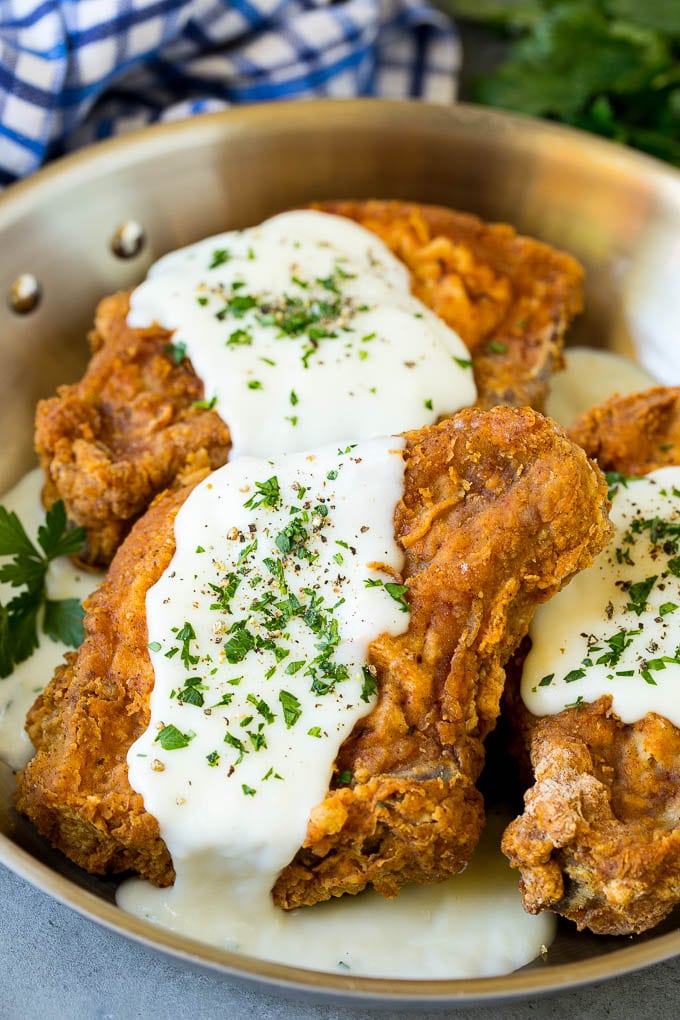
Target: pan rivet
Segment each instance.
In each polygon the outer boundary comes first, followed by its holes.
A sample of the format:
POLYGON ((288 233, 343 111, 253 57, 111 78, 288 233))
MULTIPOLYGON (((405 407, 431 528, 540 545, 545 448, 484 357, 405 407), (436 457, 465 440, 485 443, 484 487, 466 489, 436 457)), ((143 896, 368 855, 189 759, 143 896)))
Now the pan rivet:
POLYGON ((121 259, 129 259, 138 255, 143 248, 146 240, 144 229, 137 221, 129 220, 121 224, 114 233, 110 244, 112 252, 121 259))
POLYGON ((22 316, 35 310, 39 304, 42 296, 42 289, 36 277, 28 273, 23 273, 14 280, 10 286, 7 297, 7 302, 12 311, 22 316))

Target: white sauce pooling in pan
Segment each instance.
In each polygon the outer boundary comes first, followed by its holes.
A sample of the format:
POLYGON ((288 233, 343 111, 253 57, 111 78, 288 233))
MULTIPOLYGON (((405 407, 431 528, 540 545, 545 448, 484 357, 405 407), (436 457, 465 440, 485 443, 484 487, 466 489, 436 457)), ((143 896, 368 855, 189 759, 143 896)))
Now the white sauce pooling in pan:
POLYGON ((523 670, 522 697, 528 710, 537 716, 546 716, 611 693, 614 711, 624 723, 633 723, 653 711, 680 727, 680 472, 680 468, 670 467, 656 471, 641 479, 631 479, 617 485, 611 516, 616 534, 591 567, 578 575, 558 595, 537 610, 530 629, 532 648, 523 670))
MULTIPOLYGON (((42 613, 38 625, 39 647, 30 658, 17 665, 11 675, 0 679, 0 759, 14 769, 22 768, 35 752, 24 728, 27 711, 50 679, 68 649, 62 642, 52 640, 41 631, 42 613)), ((38 528, 44 522, 45 514, 40 495, 44 479, 42 471, 38 467, 22 479, 16 486, 2 497, 2 505, 9 511, 17 514, 31 540, 35 540, 38 528)), ((63 558, 50 562, 46 580, 47 594, 50 599, 78 598, 82 600, 90 594, 102 578, 101 574, 84 571, 76 567, 68 559, 63 558)), ((17 594, 17 589, 0 582, 0 599, 4 605, 17 594)))
POLYGON ((308 210, 280 214, 257 227, 221 234, 167 255, 152 267, 147 280, 132 293, 128 323, 141 328, 156 322, 173 332, 175 357, 186 354, 204 384, 206 400, 229 425, 233 443, 232 459, 242 455, 263 456, 312 448, 331 442, 391 434, 429 424, 477 399, 469 353, 461 339, 410 292, 408 271, 378 237, 346 218, 308 210))
POLYGON ((572 347, 564 351, 565 368, 554 375, 550 382, 550 388, 545 407, 546 413, 566 427, 571 426, 577 416, 616 394, 622 395, 644 390, 658 383, 642 366, 627 358, 609 351, 583 347, 572 347))
POLYGON ((117 902, 122 909, 190 938, 266 960, 321 971, 382 978, 429 979, 489 977, 510 973, 537 958, 555 937, 556 921, 554 914, 529 915, 523 911, 515 873, 499 850, 501 834, 511 817, 490 816, 474 857, 464 872, 438 885, 405 887, 393 901, 371 890, 286 913, 271 907, 259 914, 247 913, 245 924, 236 929, 222 913, 222 905, 209 881, 199 890, 177 895, 175 890, 161 890, 133 878, 119 886, 117 902))
POLYGON ((393 510, 403 491, 402 440, 382 439, 264 461, 241 457, 213 474, 191 495, 176 517, 176 556, 146 599, 150 649, 156 675, 149 728, 128 752, 129 779, 159 823, 178 875, 174 887, 161 891, 135 879, 120 886, 118 901, 122 908, 194 938, 258 957, 326 970, 389 976, 457 976, 508 972, 534 958, 552 938, 553 920, 525 916, 514 877, 498 850, 485 852, 466 874, 442 886, 406 890, 392 903, 373 893, 285 913, 273 905, 270 889, 303 842, 311 810, 325 798, 339 745, 375 703, 373 676, 364 669, 369 642, 381 632, 400 633, 409 622, 399 579, 403 557, 394 539, 393 510))

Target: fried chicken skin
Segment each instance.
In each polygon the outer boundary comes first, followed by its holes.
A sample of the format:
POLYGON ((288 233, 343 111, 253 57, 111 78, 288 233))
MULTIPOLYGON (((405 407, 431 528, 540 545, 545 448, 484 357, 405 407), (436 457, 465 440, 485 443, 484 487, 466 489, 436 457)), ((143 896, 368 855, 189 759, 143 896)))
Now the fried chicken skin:
POLYGON ((680 730, 663 717, 651 712, 634 724, 623 724, 611 710, 611 697, 603 697, 592 703, 538 720, 519 705, 512 713, 515 720, 521 717, 535 782, 526 794, 524 813, 507 827, 501 847, 513 866, 521 870, 520 886, 526 911, 536 914, 547 908, 598 934, 624 935, 644 932, 664 919, 680 899, 680 730))
MULTIPOLYGON (((43 498, 46 506, 62 498, 70 520, 87 528, 87 542, 81 558, 92 565, 106 565, 132 525, 158 493, 169 487, 197 453, 207 457, 213 468, 225 463, 230 449, 230 430, 215 411, 197 406, 205 390, 186 358, 176 365, 169 332, 159 329, 136 330, 127 325, 128 297, 120 293, 101 302, 90 338, 92 359, 80 382, 60 388, 56 396, 38 403, 34 441, 46 479, 43 498)), ((457 330, 471 351, 481 407, 501 403, 541 406, 549 374, 559 363, 563 334, 570 319, 581 309, 581 269, 574 260, 537 242, 518 237, 509 226, 486 226, 472 217, 444 210, 399 203, 346 203, 324 207, 357 220, 381 236, 411 270, 414 293, 457 330)))
MULTIPOLYGON (((438 881, 461 870, 471 857, 483 825, 483 804, 475 783, 483 763, 483 738, 494 727, 504 680, 504 664, 526 632, 533 610, 590 562, 609 536, 605 479, 556 425, 532 410, 501 407, 485 412, 469 408, 437 426, 406 433, 404 494, 395 511, 395 533, 405 553, 404 579, 409 588, 409 629, 400 636, 381 635, 370 645, 369 660, 376 670, 378 702, 339 750, 337 771, 351 770, 351 785, 333 787, 312 812, 303 846, 277 879, 273 901, 287 909, 362 890, 367 884, 392 897, 405 883, 438 881)), ((29 714, 28 730, 37 752, 18 779, 17 805, 50 841, 88 871, 134 870, 159 885, 173 882, 172 864, 156 823, 127 781, 127 750, 148 724, 153 674, 147 647, 144 595, 169 563, 174 550, 173 519, 191 486, 160 498, 134 528, 113 561, 107 580, 88 602, 85 641, 78 652, 70 654, 29 714)))
POLYGON ((92 565, 106 565, 136 519, 143 514, 155 496, 172 485, 196 462, 207 461, 213 470, 226 462, 231 443, 229 429, 216 412, 196 405, 204 397, 203 385, 185 359, 176 364, 170 349, 171 334, 161 329, 132 330, 125 324, 129 306, 128 295, 120 293, 102 300, 98 307, 93 331, 89 337, 92 356, 83 378, 75 384, 61 387, 54 398, 39 402, 36 414, 35 444, 45 476, 43 501, 47 507, 61 498, 71 520, 87 529, 87 541, 80 558, 92 565))
POLYGON ((629 476, 640 476, 662 467, 680 464, 680 388, 658 386, 639 393, 614 397, 579 416, 570 429, 571 438, 585 449, 589 456, 595 460, 603 471, 618 471, 629 476))
POLYGON ((563 338, 572 319, 582 310, 583 269, 574 258, 534 239, 518 235, 510 225, 485 223, 477 217, 441 207, 402 202, 376 201, 322 202, 317 208, 351 218, 378 235, 411 272, 413 293, 455 330, 470 350, 481 408, 503 403, 543 409, 551 374, 562 365, 563 338))
MULTIPOLYGON (((635 723, 625 724, 612 711, 611 696, 540 719, 530 714, 522 703, 518 683, 510 683, 506 703, 517 734, 520 753, 529 758, 534 781, 525 796, 525 810, 505 831, 502 848, 513 866, 520 870, 524 906, 531 914, 550 909, 599 934, 624 935, 646 931, 667 916, 680 899, 680 730, 662 716, 651 712, 635 723)), ((611 399, 578 418, 569 434, 606 470, 637 477, 680 461, 680 390, 657 387, 645 392, 611 399)))

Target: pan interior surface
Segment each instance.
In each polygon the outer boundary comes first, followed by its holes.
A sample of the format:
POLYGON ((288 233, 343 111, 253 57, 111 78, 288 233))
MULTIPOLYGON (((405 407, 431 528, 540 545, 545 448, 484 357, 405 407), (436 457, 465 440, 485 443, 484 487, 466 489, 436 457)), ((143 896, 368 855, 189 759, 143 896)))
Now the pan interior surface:
MULTIPOLYGON (((5 491, 33 464, 32 421, 36 401, 79 375, 88 357, 85 339, 99 298, 136 284, 159 255, 219 231, 247 226, 281 210, 324 198, 393 198, 441 204, 505 223, 576 255, 586 268, 586 310, 570 334, 571 343, 610 350, 636 359, 662 383, 680 384, 680 351, 671 342, 680 319, 680 174, 646 157, 563 127, 470 106, 441 107, 418 103, 365 100, 307 102, 238 109, 152 129, 97 146, 61 161, 9 190, 0 201, 0 284, 6 296, 0 307, 3 365, 0 381, 0 429, 12 438, 0 455, 0 485, 5 491)), ((391 981, 316 973, 245 958, 182 939, 123 914, 114 905, 115 882, 88 877, 47 846, 12 808, 13 775, 0 763, 0 861, 47 892, 90 917, 142 942, 239 980, 264 983, 273 989, 380 1005, 450 1005, 523 996, 613 976, 680 953, 677 914, 653 932, 632 941, 581 934, 565 924, 544 960, 506 977, 447 981, 391 981)))

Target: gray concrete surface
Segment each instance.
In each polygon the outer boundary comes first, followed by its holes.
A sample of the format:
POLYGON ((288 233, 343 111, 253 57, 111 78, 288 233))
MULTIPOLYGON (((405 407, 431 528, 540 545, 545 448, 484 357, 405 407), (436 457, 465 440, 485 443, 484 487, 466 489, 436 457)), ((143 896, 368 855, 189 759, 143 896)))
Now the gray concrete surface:
MULTIPOLYGON (((239 987, 214 974, 199 972, 141 947, 85 919, 38 891, 0 865, 0 1020, 178 1020, 185 1017, 201 1020, 252 1018, 256 1020, 335 1020, 340 1017, 382 1020, 391 1013, 289 1000, 239 987)), ((437 1018, 448 1015, 456 1020, 555 1020, 616 1018, 620 1020, 675 1020, 680 1014, 680 959, 605 983, 557 995, 490 1007, 459 1007, 445 1012, 400 1012, 399 1018, 437 1018)))

